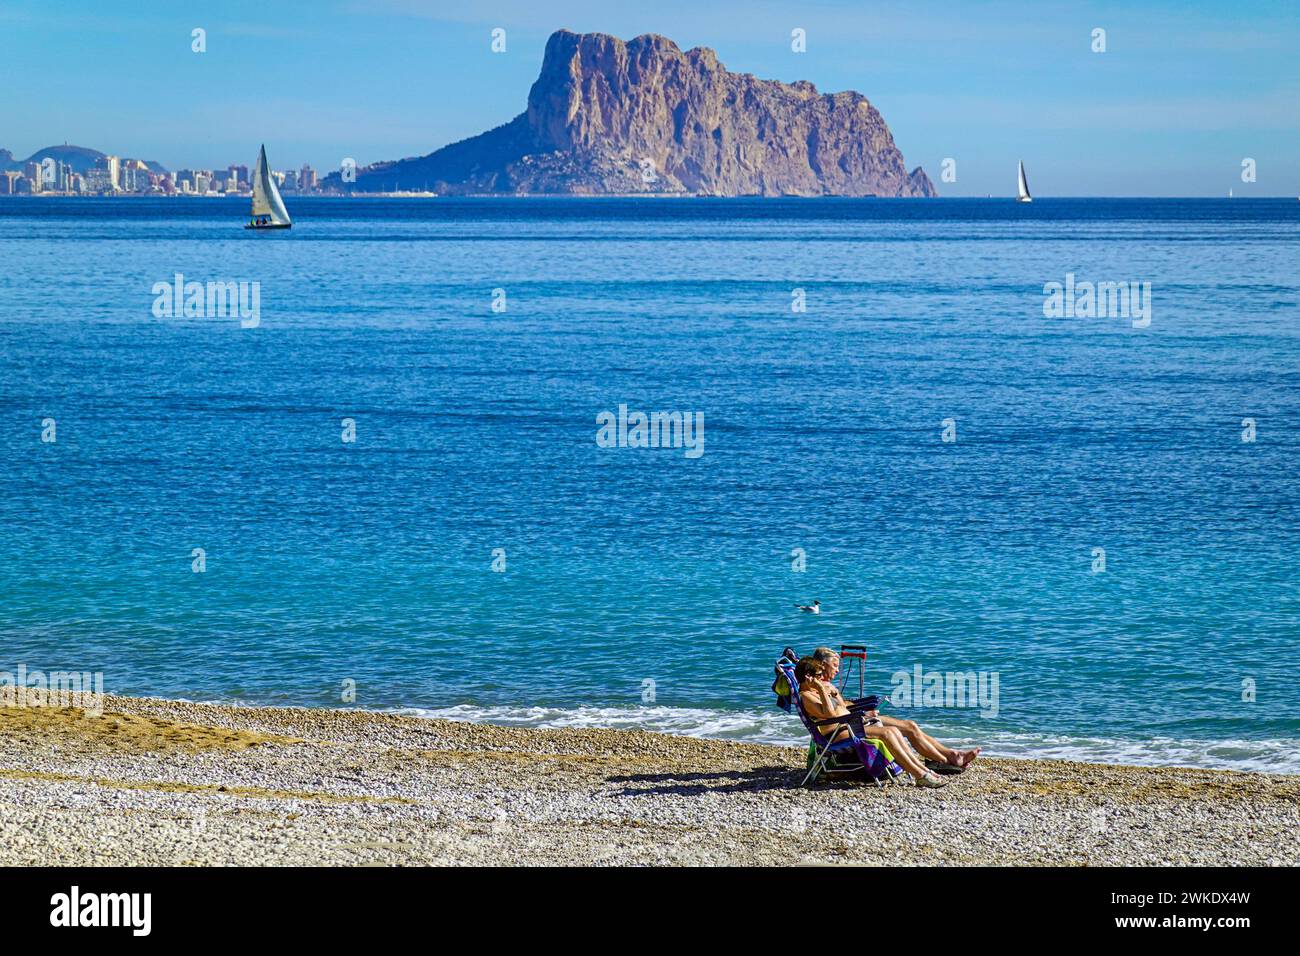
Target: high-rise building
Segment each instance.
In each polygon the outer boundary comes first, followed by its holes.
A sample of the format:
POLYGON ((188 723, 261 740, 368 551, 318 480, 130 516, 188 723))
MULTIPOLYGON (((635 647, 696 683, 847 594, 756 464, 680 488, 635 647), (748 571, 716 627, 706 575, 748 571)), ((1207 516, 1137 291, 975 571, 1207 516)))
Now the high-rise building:
POLYGON ((148 167, 143 161, 136 159, 122 159, 119 163, 119 175, 118 186, 120 190, 129 193, 134 193, 148 191, 151 182, 148 167))
POLYGON ((102 181, 107 183, 106 190, 100 186, 101 181, 100 177, 95 177, 97 191, 115 192, 123 189, 123 161, 117 156, 104 156, 96 160, 93 171, 98 170, 104 172, 104 177, 102 181))
POLYGON ((84 183, 85 191, 92 194, 112 193, 113 189, 108 170, 101 165, 97 165, 86 172, 84 183))
POLYGON ((316 171, 309 164, 304 164, 301 169, 298 181, 300 191, 313 190, 317 188, 318 182, 316 171))

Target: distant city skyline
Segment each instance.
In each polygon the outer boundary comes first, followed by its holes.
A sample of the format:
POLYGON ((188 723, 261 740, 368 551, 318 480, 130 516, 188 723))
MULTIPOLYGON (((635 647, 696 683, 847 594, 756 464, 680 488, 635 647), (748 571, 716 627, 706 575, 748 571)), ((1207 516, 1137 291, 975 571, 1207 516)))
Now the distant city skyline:
MULTIPOLYGON (((0 195, 71 195, 75 196, 132 195, 249 195, 252 189, 249 166, 237 162, 217 167, 187 167, 172 170, 138 157, 118 156, 75 144, 65 143, 40 149, 24 159, 17 157, 7 161, 0 154, 0 195)), ((319 185, 319 173, 307 163, 298 169, 270 169, 270 174, 280 188, 292 192, 317 192, 319 185)))
POLYGON ((19 159, 63 142, 182 169, 251 165, 263 141, 276 169, 315 168, 322 178, 349 157, 361 165, 419 155, 504 123, 523 111, 550 32, 563 27, 624 37, 660 32, 685 48, 708 45, 729 69, 787 81, 809 79, 824 93, 852 89, 865 94, 885 117, 908 167, 923 166, 943 196, 1013 195, 1016 161, 1025 160, 1036 195, 1300 196, 1300 57, 1300 19, 1287 3, 1098 2, 1081 11, 1065 4, 862 4, 847 2, 693 4, 671 0, 619 10, 593 0, 560 0, 543 8, 517 0, 454 5, 403 0, 278 5, 273 11, 247 0, 210 4, 189 13, 165 9, 105 8, 82 0, 58 4, 10 0, 0 12, 0 73, 7 101, 0 145, 19 159), (806 53, 791 50, 794 29, 806 31, 806 53), (492 52, 493 29, 504 30, 505 52, 492 52), (193 30, 202 29, 204 52, 193 52, 193 30))

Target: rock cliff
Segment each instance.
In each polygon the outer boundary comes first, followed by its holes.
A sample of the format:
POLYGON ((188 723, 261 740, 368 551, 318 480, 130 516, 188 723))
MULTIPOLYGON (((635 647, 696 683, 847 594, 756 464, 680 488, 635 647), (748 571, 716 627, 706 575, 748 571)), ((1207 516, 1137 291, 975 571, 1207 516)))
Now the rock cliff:
POLYGON ((358 171, 356 183, 343 184, 335 173, 325 185, 360 191, 429 189, 440 193, 581 194, 679 193, 725 196, 764 195, 935 196, 934 187, 920 166, 908 173, 885 121, 863 95, 853 92, 820 94, 810 82, 783 83, 728 71, 707 47, 683 52, 670 39, 650 34, 626 42, 605 34, 577 34, 562 29, 549 38, 540 74, 530 92, 526 111, 505 125, 418 158, 378 164, 358 171))

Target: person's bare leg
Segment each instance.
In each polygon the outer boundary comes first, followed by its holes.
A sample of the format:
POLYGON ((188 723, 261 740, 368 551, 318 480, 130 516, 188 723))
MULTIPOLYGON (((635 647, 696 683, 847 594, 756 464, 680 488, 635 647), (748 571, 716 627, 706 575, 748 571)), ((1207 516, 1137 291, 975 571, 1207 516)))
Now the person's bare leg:
POLYGON ((888 726, 900 731, 917 751, 929 759, 955 765, 954 760, 957 756, 957 751, 944 746, 924 732, 915 721, 898 719, 881 715, 880 719, 888 726))
POLYGON ((915 721, 898 719, 881 715, 880 719, 888 726, 897 728, 925 758, 963 768, 979 755, 981 747, 966 751, 959 751, 944 745, 924 732, 915 721))

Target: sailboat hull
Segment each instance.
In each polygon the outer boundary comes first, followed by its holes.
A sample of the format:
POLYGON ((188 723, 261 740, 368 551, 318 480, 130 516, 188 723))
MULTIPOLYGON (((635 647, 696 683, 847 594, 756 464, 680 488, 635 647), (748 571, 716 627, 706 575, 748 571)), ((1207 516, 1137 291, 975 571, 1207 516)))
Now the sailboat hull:
POLYGON ((292 228, 292 223, 286 223, 282 224, 276 223, 261 225, 244 225, 245 230, 269 230, 288 229, 292 228))

